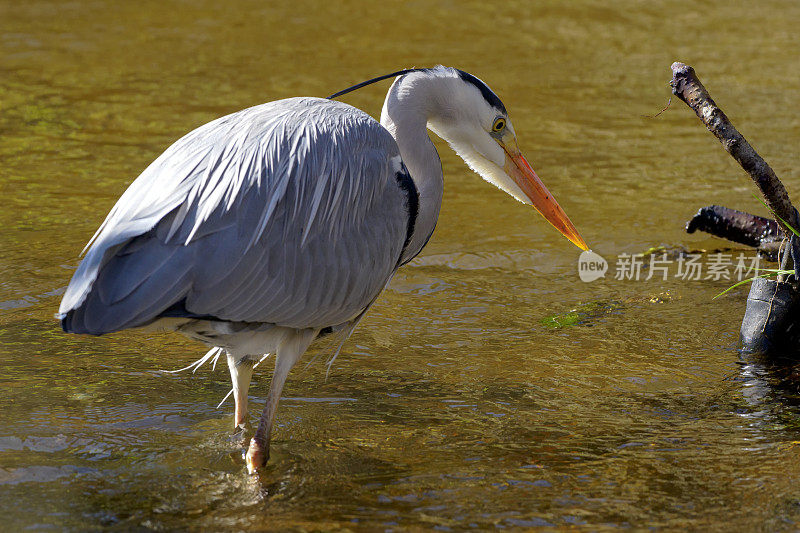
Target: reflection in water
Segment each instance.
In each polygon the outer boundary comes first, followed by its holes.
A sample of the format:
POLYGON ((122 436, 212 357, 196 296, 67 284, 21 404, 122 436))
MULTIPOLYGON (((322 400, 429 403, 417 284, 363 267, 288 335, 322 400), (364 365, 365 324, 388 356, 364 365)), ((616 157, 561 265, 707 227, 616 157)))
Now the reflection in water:
POLYGON ((745 361, 740 364, 740 372, 736 379, 743 385, 742 394, 748 406, 752 411, 747 414, 752 417, 763 417, 765 421, 785 424, 794 428, 800 428, 800 420, 797 416, 800 412, 800 365, 784 360, 767 360, 751 355, 744 355, 745 361))
MULTIPOLYGON (((201 0, 181 7, 155 2, 97 6, 33 1, 4 10, 0 20, 0 186, 5 204, 0 213, 0 495, 7 528, 239 529, 477 529, 581 526, 713 530, 722 522, 743 530, 795 529, 800 518, 798 396, 792 380, 751 361, 738 366, 736 344, 745 294, 739 290, 712 302, 728 281, 579 281, 576 251, 532 211, 485 185, 444 148, 445 196, 439 227, 423 256, 401 270, 340 355, 326 380, 324 363, 334 348, 322 345, 289 377, 269 467, 258 480, 243 475, 243 435, 230 433, 230 404, 215 408, 231 387, 225 369, 176 376, 156 371, 187 366, 204 348, 176 336, 132 332, 97 338, 65 336, 52 317, 79 250, 132 178, 180 135, 218 116, 268 100, 301 94, 320 96, 398 67, 441 63, 461 67, 484 78, 511 108, 521 147, 596 252, 607 258, 660 246, 715 247, 682 232, 682 221, 708 202, 757 211, 748 183, 687 109, 675 105, 656 119, 645 119, 663 107, 672 60, 691 62, 793 192, 797 130, 776 120, 776 106, 800 97, 795 57, 797 7, 783 3, 713 5, 579 2, 506 3, 503 10, 478 2, 389 4, 365 17, 363 4, 244 3, 235 8, 201 0)), ((349 94, 346 100, 377 116, 387 84, 349 94)), ((268 368, 252 384, 254 413, 265 399, 268 368)))

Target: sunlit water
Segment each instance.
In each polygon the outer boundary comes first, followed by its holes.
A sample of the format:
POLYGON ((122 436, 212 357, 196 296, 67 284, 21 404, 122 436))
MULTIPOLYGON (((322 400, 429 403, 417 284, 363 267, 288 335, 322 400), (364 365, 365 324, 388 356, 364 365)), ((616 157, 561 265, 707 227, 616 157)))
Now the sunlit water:
MULTIPOLYGON (((553 527, 759 530, 796 529, 800 520, 800 428, 796 388, 741 362, 736 349, 745 288, 711 301, 730 281, 676 279, 674 263, 668 279, 614 280, 616 257, 662 245, 714 250, 727 244, 681 230, 699 206, 715 203, 763 213, 744 174, 680 101, 653 120, 669 97, 669 65, 676 59, 693 64, 717 100, 799 199, 797 149, 800 142, 797 4, 780 3, 592 2, 419 2, 385 4, 293 2, 278 8, 263 2, 3 2, 0 7, 0 499, 3 529, 83 529, 110 526, 126 529, 471 529, 553 527), (607 277, 587 285, 576 276, 578 251, 531 210, 486 185, 440 142, 446 177, 445 203, 435 236, 419 258, 399 272, 325 376, 325 362, 335 347, 322 343, 291 373, 280 408, 270 465, 258 480, 246 476, 241 458, 243 437, 231 433, 232 405, 216 406, 230 388, 226 368, 173 375, 157 372, 187 365, 205 349, 179 336, 128 332, 97 338, 63 335, 53 317, 82 247, 130 181, 177 137, 206 121, 253 104, 294 95, 324 96, 361 80, 410 65, 457 65, 489 82, 511 111, 523 150, 594 250, 611 262, 607 277)), ((388 82, 347 96, 345 100, 377 116, 388 82)), ((251 388, 256 412, 264 400, 269 372, 266 364, 251 388)))

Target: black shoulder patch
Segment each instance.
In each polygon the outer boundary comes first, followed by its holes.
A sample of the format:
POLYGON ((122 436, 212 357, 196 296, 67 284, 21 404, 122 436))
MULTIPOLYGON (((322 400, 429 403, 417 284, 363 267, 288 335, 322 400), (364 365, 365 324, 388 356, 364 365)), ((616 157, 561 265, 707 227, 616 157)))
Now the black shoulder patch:
POLYGON ((456 69, 461 79, 473 85, 479 90, 486 101, 493 107, 505 114, 507 114, 505 106, 496 94, 484 83, 473 75, 458 69, 456 69))
POLYGON ((419 209, 419 194, 413 180, 403 164, 402 169, 396 173, 396 180, 399 187, 406 194, 407 198, 408 219, 406 237, 400 255, 400 259, 402 259, 403 254, 410 243, 414 233, 415 225, 419 209))
POLYGON ((60 321, 61 326, 64 332, 69 333, 74 331, 72 323, 74 314, 74 310, 69 310, 65 315, 60 321))
POLYGON ((185 298, 173 304, 160 313, 156 318, 163 318, 167 317, 178 318, 188 318, 215 321, 226 321, 224 320, 212 315, 200 315, 187 310, 186 305, 186 298, 185 298))

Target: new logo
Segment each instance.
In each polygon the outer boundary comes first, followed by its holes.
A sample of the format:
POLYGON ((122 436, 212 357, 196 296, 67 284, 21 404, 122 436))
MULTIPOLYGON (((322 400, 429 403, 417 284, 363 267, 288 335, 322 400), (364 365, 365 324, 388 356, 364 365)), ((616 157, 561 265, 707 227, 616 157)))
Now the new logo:
POLYGON ((590 282, 605 276, 608 269, 608 263, 603 257, 590 250, 581 253, 578 262, 578 272, 580 279, 584 282, 590 282))

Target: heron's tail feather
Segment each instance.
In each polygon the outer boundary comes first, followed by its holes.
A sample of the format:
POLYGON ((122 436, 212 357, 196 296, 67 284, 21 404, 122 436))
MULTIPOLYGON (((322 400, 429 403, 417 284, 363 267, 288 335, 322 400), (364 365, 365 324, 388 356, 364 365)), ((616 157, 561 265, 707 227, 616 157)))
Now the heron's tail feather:
POLYGON ((211 359, 213 358, 212 367, 212 371, 215 370, 216 364, 220 356, 225 351, 221 348, 217 347, 213 347, 201 358, 189 365, 183 368, 175 370, 161 370, 161 372, 170 373, 177 373, 192 369, 192 373, 194 373, 202 366, 211 359))
POLYGON ((330 359, 326 362, 326 376, 325 378, 327 382, 332 365, 338 356, 344 344, 349 338, 355 328, 357 321, 354 322, 343 334, 340 342, 336 350, 330 359))
MULTIPOLYGON (((327 368, 326 373, 326 381, 329 375, 331 366, 339 354, 344 344, 349 338, 358 320, 357 318, 353 321, 328 328, 327 332, 323 335, 327 340, 329 336, 334 343, 338 338, 338 345, 333 354, 326 363, 327 368)), ((324 352, 318 352, 313 355, 303 368, 304 371, 317 362, 324 352)))
POLYGON ((231 395, 234 391, 234 390, 232 387, 229 392, 226 395, 219 403, 216 407, 218 410, 231 395))
POLYGON ((326 364, 327 365, 326 376, 326 381, 327 381, 332 365, 338 356, 344 344, 349 338, 361 320, 377 299, 377 295, 365 308, 361 313, 347 324, 340 330, 341 336, 341 340, 336 350, 333 355, 326 364))

